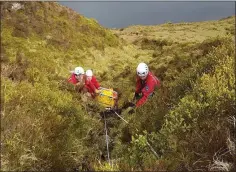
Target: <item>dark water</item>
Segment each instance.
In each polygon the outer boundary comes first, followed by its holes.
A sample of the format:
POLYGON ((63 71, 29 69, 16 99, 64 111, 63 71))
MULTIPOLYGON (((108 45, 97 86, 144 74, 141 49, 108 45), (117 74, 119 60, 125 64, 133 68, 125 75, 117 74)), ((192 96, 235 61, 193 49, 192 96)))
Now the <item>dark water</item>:
POLYGON ((123 2, 118 2, 58 2, 61 4, 66 6, 87 17, 96 19, 100 24, 106 27, 111 28, 119 28, 126 27, 130 25, 151 25, 160 24, 168 22, 176 23, 177 22, 189 22, 209 20, 217 20, 226 17, 230 16, 235 15, 235 2, 123 2))

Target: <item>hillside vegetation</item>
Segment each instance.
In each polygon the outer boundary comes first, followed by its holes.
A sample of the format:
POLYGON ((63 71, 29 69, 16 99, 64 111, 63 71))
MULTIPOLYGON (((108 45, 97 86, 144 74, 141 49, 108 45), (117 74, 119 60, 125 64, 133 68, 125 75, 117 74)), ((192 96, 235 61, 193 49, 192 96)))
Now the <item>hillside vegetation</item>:
POLYGON ((165 24, 154 26, 131 26, 127 28, 112 30, 101 27, 98 23, 54 2, 3 2, 1 6, 2 29, 1 36, 1 91, 1 171, 18 171, 59 170, 63 171, 82 170, 135 171, 139 170, 156 171, 160 170, 171 171, 235 171, 235 166, 235 92, 235 34, 234 30, 235 16, 215 21, 210 21, 190 23, 165 24), (92 69, 103 87, 115 89, 119 94, 119 108, 132 99, 135 86, 135 74, 136 66, 141 62, 146 62, 154 74, 160 78, 162 85, 151 100, 131 114, 124 111, 120 115, 130 123, 128 125, 114 115, 110 115, 107 119, 111 164, 109 164, 106 149, 104 126, 104 121, 99 113, 104 110, 97 102, 87 99, 81 94, 75 92, 74 87, 67 82, 71 70, 78 66, 82 66, 86 69, 92 69), (147 144, 147 139, 159 156, 155 157, 147 144))

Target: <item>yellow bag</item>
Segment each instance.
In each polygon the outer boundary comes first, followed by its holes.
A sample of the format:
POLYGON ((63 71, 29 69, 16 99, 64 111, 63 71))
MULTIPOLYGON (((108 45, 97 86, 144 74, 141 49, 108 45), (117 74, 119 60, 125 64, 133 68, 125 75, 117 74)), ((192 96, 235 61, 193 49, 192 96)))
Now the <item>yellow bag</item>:
POLYGON ((108 107, 112 108, 116 106, 116 104, 118 96, 117 92, 112 89, 101 88, 100 91, 100 93, 96 96, 96 100, 102 105, 106 107, 108 107))

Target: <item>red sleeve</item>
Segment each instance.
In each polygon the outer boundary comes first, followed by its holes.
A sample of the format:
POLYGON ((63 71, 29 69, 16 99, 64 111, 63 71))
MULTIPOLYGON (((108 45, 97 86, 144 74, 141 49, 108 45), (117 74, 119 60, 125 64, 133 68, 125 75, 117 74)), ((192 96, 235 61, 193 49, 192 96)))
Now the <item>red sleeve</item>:
POLYGON ((155 83, 154 81, 150 79, 151 80, 148 80, 145 86, 141 91, 142 93, 142 98, 136 103, 136 107, 138 107, 142 105, 146 102, 149 95, 154 91, 155 87, 155 83))
POLYGON ((92 78, 92 82, 96 89, 98 89, 100 86, 99 82, 95 79, 97 78, 93 76, 92 78))
POLYGON ((86 82, 85 87, 86 88, 87 88, 89 93, 93 93, 93 91, 88 82, 86 82))
POLYGON ((68 80, 69 83, 76 84, 78 82, 77 79, 76 79, 74 74, 72 74, 70 78, 68 80))
POLYGON ((141 89, 141 83, 139 78, 137 76, 136 81, 136 89, 135 93, 141 93, 140 87, 141 89))
POLYGON ((96 88, 94 84, 94 80, 93 77, 91 81, 86 80, 86 86, 89 87, 89 88, 90 92, 89 90, 90 93, 94 93, 96 88))

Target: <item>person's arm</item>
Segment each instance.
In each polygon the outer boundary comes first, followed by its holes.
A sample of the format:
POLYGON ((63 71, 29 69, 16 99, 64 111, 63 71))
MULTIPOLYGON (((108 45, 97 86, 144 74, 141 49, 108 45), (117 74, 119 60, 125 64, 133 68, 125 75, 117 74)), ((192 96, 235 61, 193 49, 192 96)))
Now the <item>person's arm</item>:
POLYGON ((148 82, 144 88, 143 88, 141 92, 142 92, 142 98, 139 100, 138 101, 136 104, 136 107, 140 107, 141 106, 147 101, 149 95, 154 91, 155 85, 154 83, 150 82, 148 82))
POLYGON ((96 78, 97 77, 93 77, 93 83, 97 90, 99 88, 100 86, 100 85, 96 78))
POLYGON ((96 88, 92 80, 91 81, 87 81, 87 84, 90 88, 93 93, 97 92, 96 91, 96 88))
POLYGON ((139 97, 140 92, 141 94, 141 82, 139 78, 136 78, 136 85, 135 92, 133 97, 132 102, 135 102, 139 97))
POLYGON ((68 82, 74 84, 74 85, 78 82, 73 73, 68 80, 68 82))
POLYGON ((91 95, 93 92, 93 91, 90 85, 88 83, 87 85, 87 81, 86 84, 84 86, 91 95))
POLYGON ((85 89, 85 83, 86 85, 85 81, 86 82, 84 77, 82 75, 79 81, 78 79, 76 85, 77 90, 79 90, 79 92, 83 91, 84 87, 85 89))

